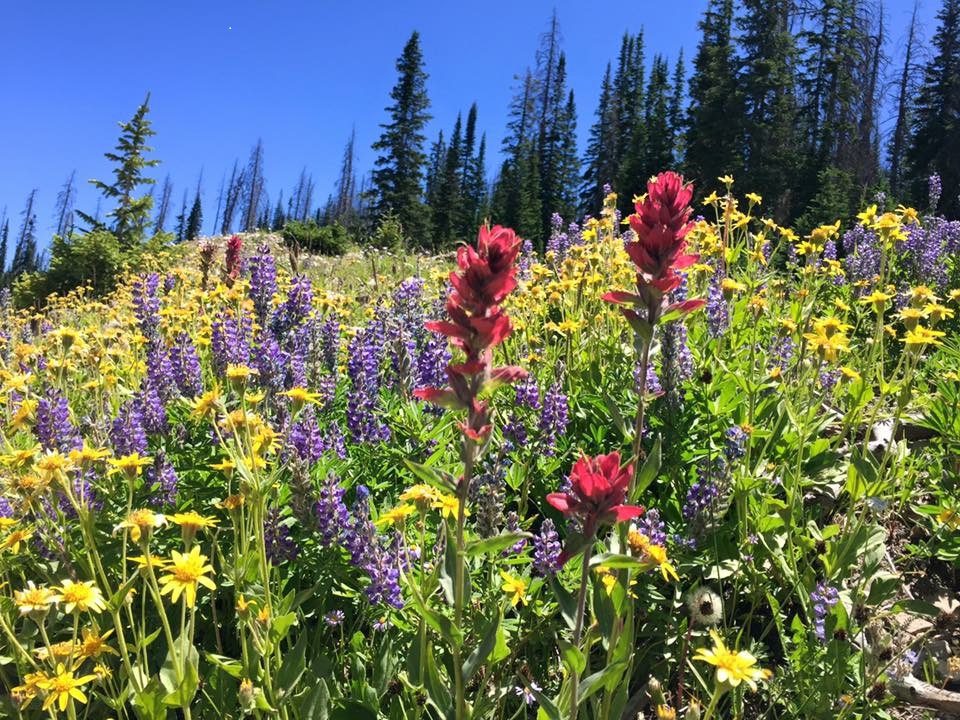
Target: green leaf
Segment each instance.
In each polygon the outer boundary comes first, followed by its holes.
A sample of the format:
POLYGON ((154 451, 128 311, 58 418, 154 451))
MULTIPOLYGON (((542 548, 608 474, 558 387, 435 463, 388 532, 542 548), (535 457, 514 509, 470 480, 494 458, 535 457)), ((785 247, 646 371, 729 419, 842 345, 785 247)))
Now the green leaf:
POLYGON ((315 720, 328 720, 329 712, 330 695, 325 681, 321 679, 317 683, 312 685, 312 689, 303 697, 300 703, 300 717, 315 720))
POLYGON ((631 440, 632 431, 629 427, 622 414, 619 407, 614 399, 608 393, 604 393, 602 398, 607 411, 615 426, 626 440, 631 440))
POLYGON ((641 468, 637 477, 636 485, 631 496, 631 502, 636 502, 644 491, 648 488, 659 472, 662 457, 661 448, 661 436, 658 435, 650 451, 641 468))
POLYGON ((528 532, 516 531, 514 532, 503 532, 497 535, 487 538, 470 542, 465 546, 465 552, 468 557, 474 557, 482 554, 499 552, 514 545, 521 540, 534 537, 528 532))
POLYGON ((498 609, 496 617, 492 619, 482 637, 480 642, 463 664, 462 673, 464 682, 468 682, 482 665, 493 650, 497 642, 497 637, 502 618, 501 611, 498 609))
POLYGON ((636 569, 644 565, 640 560, 632 556, 613 553, 602 553, 592 557, 590 561, 590 566, 594 567, 602 565, 607 568, 614 569, 636 569))
POLYGON ((411 600, 411 607, 421 616, 428 626, 440 634, 451 647, 455 645, 459 647, 462 643, 462 632, 454 626, 450 618, 427 606, 417 590, 412 587, 411 600))
POLYGON ((186 636, 182 636, 174 641, 178 661, 182 663, 179 673, 174 664, 173 654, 169 652, 160 670, 159 677, 161 685, 167 694, 162 698, 165 705, 184 708, 190 704, 199 686, 199 653, 186 636))
POLYGON ((284 639, 295 622, 297 618, 296 613, 288 613, 274 617, 270 627, 269 635, 271 640, 276 644, 284 639))
POLYGON ((343 705, 329 714, 329 720, 377 720, 377 713, 367 706, 354 700, 346 700, 343 705))
POLYGON ((579 683, 578 698, 581 704, 591 697, 595 693, 604 688, 610 689, 620 680, 628 665, 627 661, 620 661, 611 664, 599 671, 592 674, 579 683))
POLYGON ((431 467, 417 463, 405 458, 404 463, 418 479, 427 484, 437 488, 446 492, 454 492, 457 486, 457 482, 453 475, 431 467))
POLYGON ((299 637, 291 652, 284 654, 282 662, 276 678, 278 689, 284 695, 291 693, 297 684, 306 669, 307 632, 301 632, 299 637))
POLYGON ((241 680, 244 676, 244 672, 242 664, 237 660, 212 653, 205 653, 204 658, 211 664, 219 668, 232 677, 241 680))
MULTIPOLYGON (((440 570, 440 583, 449 604, 454 605, 454 587, 457 563, 457 549, 448 524, 447 538, 445 550, 444 562, 440 570)), ((470 583, 469 570, 464 561, 463 574, 463 596, 465 604, 469 602, 470 594, 470 583)))
POLYGON ((565 589, 556 576, 552 576, 549 581, 550 586, 558 602, 562 616, 571 630, 576 626, 576 615, 577 601, 573 594, 565 589))
POLYGON ((567 668, 568 672, 571 676, 579 677, 580 673, 582 673, 586 666, 586 659, 582 652, 568 641, 562 638, 558 638, 558 645, 563 665, 567 668))
POLYGON ((895 603, 892 608, 893 612, 907 612, 928 617, 935 618, 941 616, 941 610, 937 606, 925 601, 917 599, 907 599, 895 603))

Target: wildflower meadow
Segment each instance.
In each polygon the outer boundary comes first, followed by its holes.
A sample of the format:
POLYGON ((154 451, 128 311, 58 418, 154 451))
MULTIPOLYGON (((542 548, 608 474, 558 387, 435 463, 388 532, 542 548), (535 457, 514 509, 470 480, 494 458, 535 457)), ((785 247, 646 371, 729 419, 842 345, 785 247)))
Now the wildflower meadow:
POLYGON ((507 227, 484 225, 453 253, 368 252, 327 259, 291 251, 269 232, 209 238, 148 255, 105 296, 81 288, 21 311, 5 296, 0 314, 0 711, 5 717, 374 719, 867 718, 899 717, 908 703, 936 718, 960 706, 946 684, 960 676, 956 569, 960 551, 960 224, 937 215, 876 198, 856 218, 797 232, 767 217, 761 188, 743 193, 731 176, 697 189, 675 172, 652 177, 621 215, 622 198, 608 192, 600 214, 577 225, 555 215, 544 253, 507 227))

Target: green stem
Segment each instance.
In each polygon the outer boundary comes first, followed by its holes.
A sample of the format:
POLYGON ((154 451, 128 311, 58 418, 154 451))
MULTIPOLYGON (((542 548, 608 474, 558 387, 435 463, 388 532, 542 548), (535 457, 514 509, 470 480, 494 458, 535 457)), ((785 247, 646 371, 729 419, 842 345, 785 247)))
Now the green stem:
MULTIPOLYGON (((587 589, 589 582, 589 571, 592 552, 592 537, 583 554, 580 585, 577 602, 576 618, 573 639, 573 646, 579 649, 583 629, 587 589)), ((578 709, 578 694, 579 678, 577 673, 572 673, 570 696, 571 700, 570 715, 570 720, 576 720, 578 709)))

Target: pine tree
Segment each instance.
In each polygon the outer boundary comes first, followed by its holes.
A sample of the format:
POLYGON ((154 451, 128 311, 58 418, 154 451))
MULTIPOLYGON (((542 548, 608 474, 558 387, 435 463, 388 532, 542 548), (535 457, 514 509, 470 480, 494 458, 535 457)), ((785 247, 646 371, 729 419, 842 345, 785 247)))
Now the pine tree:
POLYGON ((336 196, 332 208, 332 218, 342 224, 347 224, 353 215, 356 189, 356 176, 354 167, 355 153, 355 129, 352 129, 349 139, 345 147, 339 175, 336 186, 336 196))
POLYGON ((423 168, 426 158, 422 148, 426 138, 422 132, 430 118, 428 113, 429 101, 426 90, 427 75, 423 67, 423 59, 418 32, 413 32, 396 64, 399 78, 390 95, 393 102, 386 110, 390 115, 390 121, 382 126, 383 132, 372 148, 380 153, 376 160, 373 181, 378 213, 393 212, 400 222, 407 237, 422 239, 427 226, 421 200, 422 194, 423 168))
MULTIPOLYGON (((447 149, 443 129, 438 131, 437 139, 432 143, 426 168, 425 181, 425 202, 424 213, 431 214, 433 209, 439 205, 439 197, 447 149)), ((422 235, 419 239, 422 245, 427 239, 422 235)), ((429 218, 431 222, 432 227, 432 218, 429 218)))
MULTIPOLYGON (((161 192, 159 205, 154 223, 154 233, 160 233, 164 232, 166 221, 169 213, 173 187, 169 174, 168 173, 165 177, 161 192)), ((222 182, 221 184, 221 196, 222 194, 222 182)))
POLYGON ((590 131, 589 138, 583 161, 584 172, 581 178, 580 201, 580 213, 585 214, 597 214, 602 204, 604 195, 603 190, 604 185, 615 181, 616 163, 616 109, 614 105, 615 99, 611 82, 611 66, 608 64, 603 78, 595 121, 590 131))
POLYGON ((801 158, 801 139, 798 134, 796 75, 797 51, 790 25, 794 0, 743 0, 744 15, 737 22, 741 31, 740 44, 743 56, 739 84, 743 91, 745 118, 745 164, 741 188, 763 194, 765 208, 776 220, 783 222, 790 218, 801 158))
POLYGON ((176 217, 175 236, 176 243, 184 242, 187 238, 188 211, 187 206, 188 198, 186 188, 183 195, 180 211, 176 217))
POLYGON ((188 241, 196 239, 201 234, 202 228, 202 210, 200 190, 198 186, 189 215, 186 222, 183 239, 188 241))
POLYGON ((557 127, 556 156, 555 169, 558 186, 555 198, 556 204, 554 210, 564 218, 571 219, 576 216, 578 204, 578 186, 581 169, 576 140, 577 112, 574 91, 570 89, 565 104, 558 118, 557 127))
POLYGON ((6 267, 6 261, 8 249, 9 229, 9 220, 6 216, 6 207, 1 217, 3 222, 0 222, 0 287, 5 287, 7 278, 6 267))
POLYGON ((260 221, 259 213, 262 208, 265 182, 263 172, 264 155, 262 140, 258 140, 251 152, 245 175, 246 181, 243 192, 245 207, 242 226, 244 231, 250 232, 256 229, 260 221))
POLYGON ((39 261, 37 253, 36 230, 36 213, 35 209, 37 190, 33 189, 29 194, 24 209, 21 213, 23 219, 15 247, 10 272, 11 279, 15 279, 23 273, 32 272, 38 269, 39 261))
POLYGON ((477 147, 476 125, 478 112, 476 103, 473 103, 468 112, 461 155, 460 179, 461 199, 455 223, 455 233, 459 238, 468 239, 476 232, 479 221, 480 208, 483 203, 484 183, 481 153, 485 152, 485 139, 481 139, 482 150, 477 147))
POLYGON ((283 192, 281 190, 275 207, 271 224, 271 230, 275 232, 282 230, 286 220, 283 207, 283 192))
POLYGON ((54 219, 55 225, 55 234, 62 238, 69 238, 74 228, 74 205, 76 198, 76 190, 75 179, 76 173, 74 169, 62 187, 56 198, 54 219))
POLYGON ((552 215, 557 212, 570 218, 575 211, 575 203, 570 199, 576 195, 576 178, 579 173, 579 162, 576 150, 576 108, 572 93, 566 90, 566 61, 564 53, 560 52, 557 59, 557 65, 552 75, 553 88, 546 116, 546 123, 541 129, 537 144, 541 190, 541 227, 538 237, 545 238, 549 236, 552 215))
POLYGON ((919 204, 924 199, 927 175, 939 173, 945 191, 940 204, 941 212, 950 217, 960 216, 960 199, 957 194, 960 183, 960 0, 944 0, 938 15, 938 27, 932 42, 935 53, 925 67, 923 82, 916 100, 912 133, 908 155, 914 202, 919 204))
POLYGON ((449 145, 446 149, 435 184, 434 202, 431 206, 432 230, 431 238, 434 249, 451 246, 456 239, 455 235, 457 214, 461 203, 462 151, 462 126, 461 117, 458 113, 449 145))
POLYGON ((536 143, 536 114, 537 82, 533 73, 528 69, 524 76, 522 84, 512 100, 507 130, 502 147, 502 152, 505 157, 498 177, 495 182, 491 206, 491 212, 495 221, 511 227, 531 240, 538 240, 541 232, 539 160, 536 143))
MULTIPOLYGON (((146 143, 155 133, 148 118, 150 93, 149 92, 131 120, 120 124, 121 134, 115 152, 105 153, 105 157, 116 165, 114 172, 114 183, 108 183, 98 180, 91 180, 92 184, 100 190, 104 198, 116 202, 116 206, 107 216, 114 218, 112 231, 122 247, 128 248, 139 244, 143 239, 152 207, 152 198, 148 195, 134 197, 139 186, 154 184, 154 180, 144 176, 144 170, 158 165, 160 160, 146 159, 145 154, 153 150, 146 143)), ((102 223, 96 218, 78 211, 81 218, 95 227, 100 227, 102 223)))
MULTIPOLYGON (((232 232, 233 221, 239 206, 242 195, 245 182, 244 177, 244 171, 238 169, 238 161, 235 160, 234 164, 228 184, 224 201, 224 208, 222 220, 220 227, 220 234, 226 235, 232 232)), ((177 232, 178 239, 181 239, 181 232, 177 232)), ((184 196, 184 206, 186 202, 186 196, 184 196)))
POLYGON ((681 47, 675 65, 671 83, 672 87, 672 92, 669 99, 668 110, 668 120, 669 130, 674 151, 674 161, 673 166, 677 166, 684 153, 683 144, 685 85, 685 72, 684 53, 681 47))
POLYGON ((914 79, 915 71, 912 62, 914 55, 914 46, 916 34, 917 8, 915 4, 911 19, 906 44, 904 61, 898 85, 896 122, 889 148, 889 179, 891 191, 895 197, 899 197, 903 190, 903 178, 909 137, 910 121, 909 111, 911 98, 914 94, 914 79))
POLYGON ((694 62, 694 70, 690 83, 690 105, 685 143, 685 174, 702 189, 713 187, 718 176, 739 173, 742 165, 742 123, 743 115, 741 93, 737 80, 735 55, 731 37, 733 14, 733 0, 710 0, 706 11, 699 25, 702 35, 694 62))

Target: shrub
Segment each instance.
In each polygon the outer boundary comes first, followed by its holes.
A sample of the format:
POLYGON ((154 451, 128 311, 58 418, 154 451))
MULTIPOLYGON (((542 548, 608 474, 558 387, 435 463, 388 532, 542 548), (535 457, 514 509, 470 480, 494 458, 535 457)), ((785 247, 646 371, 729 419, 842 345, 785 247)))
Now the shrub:
POLYGON ((287 221, 281 232, 285 244, 290 247, 322 255, 341 255, 345 253, 349 244, 349 235, 345 228, 338 223, 322 226, 311 220, 303 222, 299 221, 287 221))

